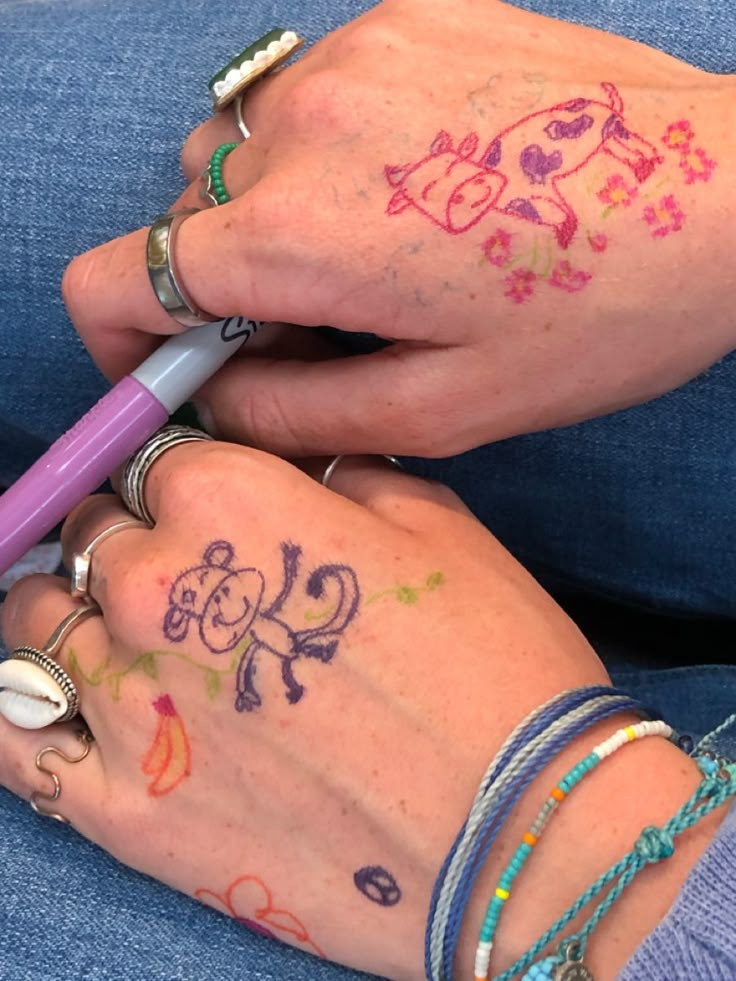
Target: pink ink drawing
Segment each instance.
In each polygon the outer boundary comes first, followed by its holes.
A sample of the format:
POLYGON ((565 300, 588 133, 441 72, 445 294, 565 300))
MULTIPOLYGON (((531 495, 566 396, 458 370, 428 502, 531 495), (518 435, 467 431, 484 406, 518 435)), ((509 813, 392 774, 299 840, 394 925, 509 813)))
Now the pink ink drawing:
POLYGON ((588 234, 588 241, 591 248, 594 253, 600 254, 605 252, 609 245, 609 237, 604 233, 588 234))
POLYGON ((638 196, 638 187, 627 184, 622 174, 616 174, 609 177, 605 185, 597 194, 598 199, 603 203, 607 205, 609 209, 624 207, 628 208, 638 196))
POLYGON ((515 269, 505 280, 506 289, 503 295, 513 302, 520 304, 527 302, 534 294, 534 287, 538 276, 530 269, 515 269))
POLYGON ((686 184, 690 185, 697 181, 708 182, 710 179, 716 167, 716 163, 713 159, 709 158, 704 150, 700 148, 695 148, 683 153, 680 160, 680 166, 684 173, 686 178, 686 184))
POLYGON ((567 250, 580 224, 574 210, 564 196, 559 184, 582 170, 600 152, 627 168, 636 182, 643 183, 663 160, 655 146, 631 130, 624 121, 622 100, 614 84, 602 83, 607 102, 577 98, 528 115, 497 134, 482 150, 479 135, 470 132, 456 147, 450 133, 440 130, 422 160, 401 166, 385 166, 385 178, 394 191, 387 207, 387 215, 396 215, 414 207, 439 227, 453 235, 462 234, 493 212, 553 229, 558 245, 567 250))
POLYGON ((580 292, 592 280, 592 275, 580 269, 574 269, 567 260, 560 260, 556 265, 549 278, 550 285, 556 288, 572 293, 580 292))
POLYGON ((499 268, 504 268, 510 261, 512 257, 511 246, 511 242, 512 238, 511 234, 500 228, 483 243, 483 251, 489 263, 499 268))
POLYGON ((684 224, 686 217, 673 195, 668 195, 660 199, 659 203, 655 206, 650 205, 645 208, 643 214, 643 219, 650 228, 652 236, 656 238, 663 238, 672 233, 680 231, 684 224))
POLYGON ((683 119, 670 124, 662 138, 662 141, 667 148, 680 152, 688 152, 690 142, 695 135, 688 120, 683 119))

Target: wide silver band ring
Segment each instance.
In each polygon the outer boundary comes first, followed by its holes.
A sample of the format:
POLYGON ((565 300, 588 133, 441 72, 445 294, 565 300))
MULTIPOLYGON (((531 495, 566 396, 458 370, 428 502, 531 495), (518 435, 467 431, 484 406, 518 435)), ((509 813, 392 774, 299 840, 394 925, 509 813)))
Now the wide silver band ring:
POLYGON ((152 527, 156 522, 145 502, 145 481, 152 464, 166 451, 179 444, 200 441, 212 441, 212 437, 200 430, 180 425, 170 425, 162 428, 156 433, 134 454, 129 458, 124 468, 121 485, 120 494, 125 505, 134 516, 152 527))
POLYGON ((151 526, 138 519, 130 518, 115 523, 97 534, 88 545, 79 552, 74 554, 72 561, 71 584, 71 594, 73 598, 89 597, 89 583, 91 568, 91 563, 94 550, 104 541, 123 530, 133 528, 147 529, 151 526))
MULTIPOLYGON (((329 487, 330 482, 336 470, 341 463, 350 456, 355 454, 341 454, 334 457, 325 470, 321 478, 321 482, 324 487, 329 487)), ((382 458, 386 460, 396 468, 402 471, 404 469, 400 461, 395 456, 382 454, 382 458)))
POLYGON ((93 603, 87 603, 70 612, 54 630, 46 644, 41 649, 26 645, 21 645, 13 650, 10 658, 0 665, 0 713, 12 723, 21 728, 30 729, 44 728, 56 722, 66 722, 77 716, 80 708, 77 689, 73 680, 54 658, 69 634, 81 621, 91 616, 102 614, 98 605, 93 603))
POLYGON ((197 213, 200 209, 189 208, 165 214, 155 219, 148 232, 146 259, 149 278, 156 297, 163 309, 176 321, 187 328, 198 326, 221 319, 198 308, 183 285, 175 264, 174 252, 177 233, 183 221, 197 213))

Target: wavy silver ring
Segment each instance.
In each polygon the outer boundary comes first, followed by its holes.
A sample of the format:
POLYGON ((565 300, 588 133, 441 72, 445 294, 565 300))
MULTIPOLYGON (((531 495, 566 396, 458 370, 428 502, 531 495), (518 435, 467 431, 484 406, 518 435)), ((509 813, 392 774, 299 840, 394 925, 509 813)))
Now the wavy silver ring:
POLYGON ((77 732, 77 736, 82 744, 82 752, 77 756, 73 758, 57 747, 47 746, 40 750, 35 759, 35 765, 40 772, 50 777, 53 783, 54 789, 50 795, 37 790, 30 795, 29 803, 32 809, 38 814, 66 824, 70 824, 69 820, 61 814, 55 811, 47 810, 39 805, 40 800, 52 803, 58 800, 62 791, 60 777, 43 764, 45 754, 54 753, 67 763, 74 764, 81 762, 89 755, 94 739, 89 730, 81 730, 77 732))

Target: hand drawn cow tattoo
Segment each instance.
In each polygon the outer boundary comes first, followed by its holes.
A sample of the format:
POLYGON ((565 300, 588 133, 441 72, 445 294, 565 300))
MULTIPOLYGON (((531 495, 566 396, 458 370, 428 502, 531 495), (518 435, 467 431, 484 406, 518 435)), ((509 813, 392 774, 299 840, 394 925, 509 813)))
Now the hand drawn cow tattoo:
POLYGON ((559 246, 567 250, 578 228, 578 218, 559 187, 561 182, 582 170, 599 152, 607 155, 628 168, 639 183, 643 183, 663 160, 655 146, 628 128, 623 117, 623 102, 614 84, 602 83, 607 102, 577 98, 531 114, 494 136, 482 151, 478 134, 470 132, 455 148, 451 135, 443 130, 435 137, 426 156, 416 163, 385 167, 386 180, 395 190, 386 211, 393 216, 413 207, 427 216, 432 222, 451 234, 463 234, 492 211, 553 229, 559 246))
POLYGON ((219 654, 234 650, 249 633, 251 639, 237 669, 235 709, 250 712, 261 705, 261 697, 255 685, 258 660, 266 652, 280 659, 287 701, 295 705, 306 691, 293 674, 293 664, 300 657, 314 658, 329 663, 337 651, 340 638, 357 613, 360 601, 360 592, 355 572, 347 565, 325 564, 317 567, 306 577, 305 594, 315 600, 333 600, 325 619, 317 626, 297 630, 279 616, 297 581, 302 548, 290 543, 282 543, 283 583, 278 594, 269 605, 264 605, 265 580, 261 571, 253 567, 237 567, 234 546, 225 541, 215 541, 204 550, 201 563, 181 573, 171 586, 163 626, 164 636, 173 643, 183 643, 193 625, 198 629, 199 638, 210 652, 219 654))

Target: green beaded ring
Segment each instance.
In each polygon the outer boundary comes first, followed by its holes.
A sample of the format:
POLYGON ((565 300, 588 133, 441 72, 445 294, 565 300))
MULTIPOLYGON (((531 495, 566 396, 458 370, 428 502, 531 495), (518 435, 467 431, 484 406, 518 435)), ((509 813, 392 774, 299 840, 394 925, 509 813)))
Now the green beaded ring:
POLYGON ((232 199, 225 187, 222 174, 222 168, 224 160, 229 154, 241 144, 232 142, 220 145, 213 153, 209 163, 202 175, 206 183, 202 196, 210 200, 213 205, 220 205, 227 203, 232 199))

